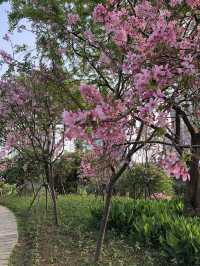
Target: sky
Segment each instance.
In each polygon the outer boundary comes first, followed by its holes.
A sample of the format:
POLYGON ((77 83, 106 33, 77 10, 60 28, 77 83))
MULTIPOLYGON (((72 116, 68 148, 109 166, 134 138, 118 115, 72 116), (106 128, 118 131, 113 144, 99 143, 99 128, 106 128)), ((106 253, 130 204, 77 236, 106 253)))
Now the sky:
MULTIPOLYGON (((8 33, 9 28, 8 17, 8 13, 10 9, 10 4, 7 2, 0 5, 0 50, 4 50, 8 53, 10 53, 12 50, 9 44, 9 43, 2 39, 6 33, 8 33)), ((15 44, 24 44, 28 45, 31 50, 35 48, 35 39, 34 35, 30 32, 24 31, 21 33, 19 33, 16 31, 15 30, 11 37, 12 42, 15 44)), ((27 26, 31 25, 30 24, 29 22, 24 20, 23 23, 24 24, 27 26)), ((0 68, 0 74, 2 74, 4 72, 5 68, 4 66, 1 70, 0 68)), ((20 60, 20 57, 18 57, 18 60, 20 60)))

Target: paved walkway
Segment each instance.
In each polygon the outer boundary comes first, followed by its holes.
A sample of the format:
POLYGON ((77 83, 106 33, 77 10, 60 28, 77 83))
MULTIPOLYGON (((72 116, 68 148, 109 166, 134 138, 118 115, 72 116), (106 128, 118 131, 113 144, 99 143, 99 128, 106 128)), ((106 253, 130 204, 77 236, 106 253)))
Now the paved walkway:
POLYGON ((15 217, 11 211, 6 208, 2 206, 0 206, 0 266, 7 266, 10 255, 13 249, 17 242, 18 237, 16 221, 15 217))

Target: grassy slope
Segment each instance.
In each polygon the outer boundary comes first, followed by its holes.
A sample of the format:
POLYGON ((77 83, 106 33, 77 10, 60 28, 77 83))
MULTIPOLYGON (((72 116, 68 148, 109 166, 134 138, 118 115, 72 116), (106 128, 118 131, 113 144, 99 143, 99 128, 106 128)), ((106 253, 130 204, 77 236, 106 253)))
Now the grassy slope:
MULTIPOLYGON (((92 260, 95 248, 95 244, 98 232, 94 228, 91 223, 90 208, 97 203, 95 197, 70 195, 68 196, 60 196, 58 200, 60 223, 60 227, 55 227, 53 224, 51 210, 46 214, 44 206, 44 201, 42 198, 40 202, 31 212, 27 213, 27 209, 31 199, 27 197, 12 197, 5 199, 0 199, 0 203, 8 207, 13 210, 17 217, 20 240, 14 251, 10 261, 10 265, 19 266, 30 266, 34 265, 45 266, 51 265, 58 266, 93 266, 92 260)), ((133 248, 127 245, 124 240, 112 232, 108 232, 104 247, 102 259, 99 265, 116 266, 159 266, 159 258, 153 260, 148 251, 144 251, 140 249, 133 248)))

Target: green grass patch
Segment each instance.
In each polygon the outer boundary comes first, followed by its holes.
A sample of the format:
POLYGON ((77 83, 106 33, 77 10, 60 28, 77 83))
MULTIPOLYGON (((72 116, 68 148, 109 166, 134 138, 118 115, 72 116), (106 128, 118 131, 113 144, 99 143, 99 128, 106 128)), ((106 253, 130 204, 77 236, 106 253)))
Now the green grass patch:
MULTIPOLYGON (((0 199, 0 204, 4 205, 11 209, 16 215, 18 223, 19 237, 19 242, 12 255, 10 261, 10 265, 19 266, 30 266, 35 265, 46 266, 50 265, 59 266, 92 266, 96 242, 98 233, 97 228, 92 222, 91 210, 100 205, 100 199, 90 196, 69 195, 67 196, 58 196, 59 227, 53 226, 53 217, 51 207, 49 202, 48 212, 46 214, 44 197, 39 201, 29 213, 27 211, 31 201, 31 197, 18 197, 16 196, 0 199)), ((150 266, 169 265, 162 262, 157 252, 149 249, 129 246, 128 243, 121 234, 109 230, 107 234, 101 260, 99 265, 106 266, 150 266)))

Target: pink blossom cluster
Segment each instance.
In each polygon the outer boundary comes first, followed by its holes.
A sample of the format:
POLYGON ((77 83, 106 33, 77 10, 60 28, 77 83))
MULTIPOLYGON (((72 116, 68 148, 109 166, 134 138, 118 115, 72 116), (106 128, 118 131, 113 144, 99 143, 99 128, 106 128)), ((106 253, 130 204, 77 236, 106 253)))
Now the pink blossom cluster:
POLYGON ((167 22, 166 18, 162 17, 164 16, 162 15, 158 17, 158 20, 154 27, 152 24, 153 33, 152 31, 152 33, 147 40, 142 49, 143 50, 147 52, 154 50, 158 45, 159 44, 167 45, 170 47, 176 47, 177 43, 177 37, 175 23, 174 21, 167 22))
POLYGON ((1 115, 4 115, 10 110, 11 106, 22 106, 26 103, 31 99, 31 95, 30 93, 22 84, 18 83, 16 79, 8 78, 7 80, 3 80, 3 78, 0 82, 0 90, 2 94, 3 92, 4 97, 3 101, 0 102, 0 108, 2 111, 1 115))
POLYGON ((77 24, 80 19, 78 15, 79 14, 69 14, 68 17, 68 25, 72 26, 77 24))
POLYGON ((156 126, 160 128, 164 128, 165 127, 170 126, 170 115, 168 110, 161 112, 159 112, 160 102, 158 99, 151 99, 146 103, 142 105, 138 108, 138 114, 141 119, 148 125, 152 125, 156 126))
POLYGON ((84 30, 83 36, 85 37, 86 41, 87 41, 91 44, 94 44, 95 42, 95 37, 91 31, 90 30, 86 30, 85 32, 84 30))
POLYGON ((73 112, 69 111, 65 111, 63 114, 63 120, 66 126, 66 135, 69 139, 76 138, 87 139, 88 143, 92 143, 99 139, 100 140, 104 140, 107 144, 111 143, 121 141, 124 137, 125 132, 124 125, 124 119, 118 118, 124 109, 124 105, 121 101, 117 100, 115 102, 111 99, 104 99, 101 95, 97 88, 92 85, 81 85, 80 89, 82 97, 89 103, 92 104, 92 108, 89 110, 73 112))
POLYGON ((95 8, 93 12, 93 17, 95 21, 100 22, 104 22, 105 15, 107 14, 107 10, 105 6, 102 4, 98 4, 95 8))
POLYGON ((135 10, 136 16, 142 19, 149 20, 147 21, 155 20, 156 16, 156 8, 153 7, 149 1, 142 1, 140 4, 140 2, 136 5, 135 10))
POLYGON ((4 50, 0 50, 0 55, 5 64, 6 64, 10 65, 13 61, 13 60, 12 56, 5 51, 4 50))
POLYGON ((126 10, 113 11, 109 11, 103 4, 98 4, 94 10, 93 15, 93 17, 96 22, 105 23, 105 28, 108 33, 113 35, 113 40, 117 45, 122 46, 126 44, 128 36, 127 31, 124 26, 125 26, 124 22, 123 22, 126 15, 126 10))
POLYGON ((152 96, 155 96, 155 93, 157 93, 158 98, 163 98, 164 94, 160 91, 166 86, 170 86, 172 79, 172 73, 171 73, 168 65, 163 66, 163 65, 160 66, 156 65, 151 68, 153 69, 144 69, 139 73, 135 75, 135 87, 139 93, 144 98, 152 96))
POLYGON ((107 56, 103 51, 100 55, 99 62, 100 65, 106 65, 104 66, 108 65, 106 66, 110 65, 111 61, 112 60, 108 57, 110 56, 107 56))
POLYGON ((117 162, 117 158, 116 156, 114 160, 110 155, 103 154, 102 149, 101 150, 99 146, 97 149, 93 149, 93 150, 86 153, 82 159, 81 163, 80 172, 80 177, 84 179, 85 178, 90 178, 90 180, 96 183, 100 184, 104 183, 105 185, 109 180, 113 173, 111 167, 115 167, 115 166, 117 162))
MULTIPOLYGON (((134 8, 135 13, 132 15, 129 14, 129 10, 123 7, 122 8, 110 7, 110 4, 108 0, 106 5, 101 4, 97 5, 93 13, 93 17, 96 22, 100 23, 105 31, 105 33, 112 37, 113 41, 120 47, 126 48, 123 67, 124 73, 135 74, 151 69, 145 66, 147 61, 152 66, 157 65, 158 68, 164 68, 167 66, 169 73, 163 73, 163 78, 165 74, 172 76, 176 73, 178 74, 189 75, 194 74, 194 69, 195 69, 192 55, 199 44, 199 38, 190 40, 188 40, 188 44, 194 43, 190 50, 183 47, 183 42, 187 43, 187 38, 182 38, 182 34, 185 29, 184 26, 180 26, 173 18, 171 11, 167 9, 168 7, 164 5, 162 1, 155 1, 154 5, 149 1, 140 1, 134 8), (157 64, 166 52, 165 64, 161 63, 157 64), (174 60, 168 59, 171 52, 174 53, 174 60), (175 61, 177 65, 175 66, 175 61)), ((193 6, 197 6, 199 1, 187 1, 188 5, 193 6)), ((180 4, 182 1, 172 1, 172 5, 180 4)))
POLYGON ((187 4, 192 7, 199 7, 200 5, 200 1, 198 0, 186 0, 187 4))
POLYGON ((89 178, 93 179, 94 178, 97 176, 97 170, 95 166, 94 159, 89 161, 87 157, 83 157, 81 161, 80 172, 82 178, 86 177, 89 178))
MULTIPOLYGON (((198 7, 200 5, 200 1, 198 0, 186 0, 186 3, 191 7, 198 7)), ((174 6, 179 5, 183 3, 185 1, 181 0, 171 0, 170 4, 171 4, 172 7, 176 7, 174 6)))
POLYGON ((101 103, 102 101, 102 97, 100 93, 97 88, 93 85, 86 85, 84 84, 80 86, 80 91, 82 96, 87 102, 92 103, 101 103))
POLYGON ((161 164, 162 166, 169 175, 175 177, 176 179, 180 179, 180 177, 183 181, 190 180, 190 176, 187 168, 185 163, 179 159, 176 153, 173 153, 166 155, 162 161, 161 159, 161 164))

